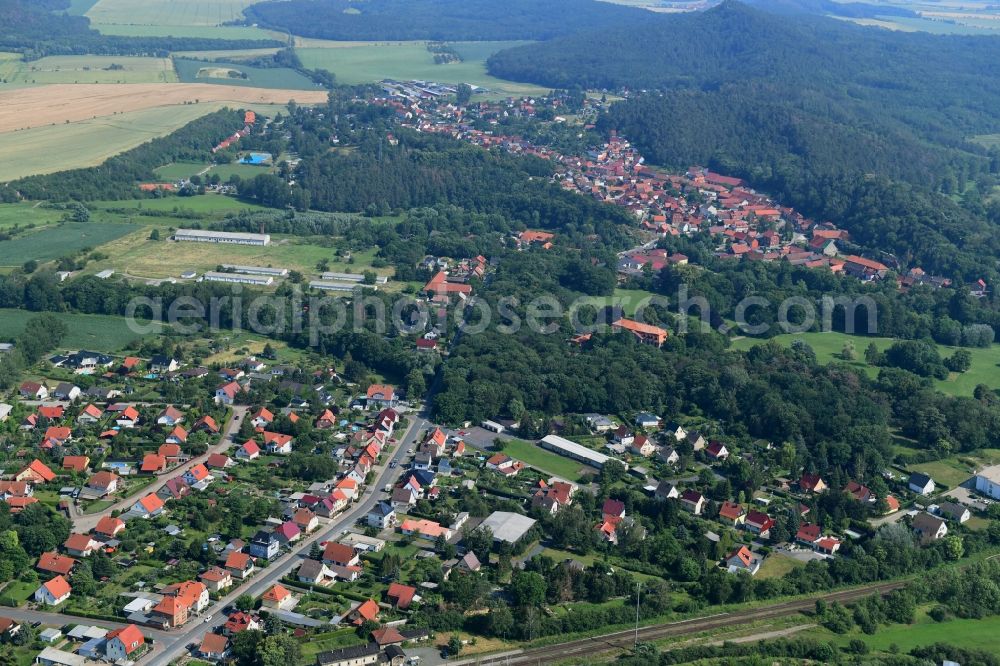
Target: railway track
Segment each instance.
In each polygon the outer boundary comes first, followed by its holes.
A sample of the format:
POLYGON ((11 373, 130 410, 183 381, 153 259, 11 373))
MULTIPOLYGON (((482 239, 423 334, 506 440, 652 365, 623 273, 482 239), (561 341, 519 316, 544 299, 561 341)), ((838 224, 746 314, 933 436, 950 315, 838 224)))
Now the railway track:
MULTIPOLYGON (((837 592, 812 598, 785 602, 737 613, 730 612, 639 628, 638 641, 645 642, 686 635, 791 615, 813 609, 818 598, 828 602, 851 603, 876 593, 884 595, 905 586, 906 582, 891 582, 837 592)), ((520 653, 507 656, 487 657, 472 663, 482 666, 514 666, 530 664, 544 664, 581 658, 580 663, 586 663, 586 657, 631 648, 636 640, 636 630, 623 630, 607 634, 536 648, 527 649, 520 653)))

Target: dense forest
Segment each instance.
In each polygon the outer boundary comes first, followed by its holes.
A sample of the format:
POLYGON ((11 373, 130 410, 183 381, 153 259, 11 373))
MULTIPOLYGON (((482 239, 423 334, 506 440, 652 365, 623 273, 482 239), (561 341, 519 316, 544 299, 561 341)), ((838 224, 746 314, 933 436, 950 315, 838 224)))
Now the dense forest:
POLYGON ((69 0, 46 0, 42 2, 23 0, 0 0, 0 50, 23 53, 29 60, 51 55, 95 54, 100 55, 153 55, 165 57, 172 51, 226 49, 243 49, 282 46, 281 42, 274 40, 230 40, 182 37, 140 37, 106 36, 90 28, 89 18, 59 12, 69 7, 69 0))
POLYGON ((613 29, 600 33, 601 49, 592 48, 598 36, 583 34, 499 52, 488 61, 494 75, 548 85, 644 90, 613 106, 598 127, 623 131, 653 163, 682 168, 697 162, 740 177, 814 217, 833 220, 862 242, 948 274, 969 275, 985 253, 1000 254, 996 231, 1000 210, 982 202, 1000 170, 1000 155, 968 141, 970 136, 998 131, 1000 123, 993 111, 1000 102, 1000 39, 938 36, 873 30, 819 17, 772 15, 731 1, 704 13, 654 18, 635 29, 613 29), (644 49, 626 48, 640 42, 644 49))
POLYGON ((453 41, 549 39, 582 31, 643 20, 648 15, 645 11, 592 0, 552 0, 545 2, 530 0, 509 0, 499 5, 489 0, 370 0, 362 4, 345 0, 289 0, 278 2, 266 2, 249 7, 244 13, 249 21, 284 30, 300 36, 338 40, 412 40, 453 41))

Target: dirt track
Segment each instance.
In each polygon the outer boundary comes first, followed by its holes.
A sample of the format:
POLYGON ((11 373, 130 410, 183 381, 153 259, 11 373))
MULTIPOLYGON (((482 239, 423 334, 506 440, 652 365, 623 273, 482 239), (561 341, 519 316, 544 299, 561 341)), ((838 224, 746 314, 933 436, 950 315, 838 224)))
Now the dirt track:
POLYGON ((59 84, 20 88, 0 92, 0 133, 69 122, 75 122, 112 114, 194 102, 273 103, 285 103, 292 99, 299 103, 321 103, 326 101, 326 91, 288 90, 206 84, 59 84))

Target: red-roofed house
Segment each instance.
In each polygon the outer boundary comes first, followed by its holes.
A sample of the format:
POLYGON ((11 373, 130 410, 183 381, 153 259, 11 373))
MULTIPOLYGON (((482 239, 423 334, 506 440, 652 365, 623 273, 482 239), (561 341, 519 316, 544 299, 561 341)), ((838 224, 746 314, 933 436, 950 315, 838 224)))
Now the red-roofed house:
POLYGON ((258 444, 254 440, 249 440, 242 444, 236 451, 235 456, 239 459, 248 461, 256 459, 260 456, 260 449, 258 444))
POLYGON ((750 531, 764 538, 768 538, 770 529, 774 526, 775 522, 772 518, 765 513, 757 511, 750 511, 746 517, 745 522, 745 527, 750 531))
POLYGON ((139 628, 134 624, 130 624, 125 627, 111 631, 106 636, 107 642, 105 648, 108 659, 115 663, 121 662, 135 658, 144 645, 145 639, 139 628))
POLYGON ((279 584, 275 584, 262 595, 261 600, 261 607, 279 610, 289 610, 295 606, 297 600, 288 589, 279 584))
POLYGON ((821 530, 819 525, 809 523, 805 523, 800 526, 795 537, 796 541, 811 546, 815 544, 819 539, 821 535, 821 530))
POLYGON ((153 453, 149 453, 144 456, 140 468, 140 472, 158 474, 167 470, 167 460, 162 456, 153 453))
POLYGON ((389 603, 401 610, 407 610, 410 606, 416 594, 416 588, 398 583, 391 583, 387 591, 386 596, 389 603))
POLYGON ((356 626, 360 626, 367 621, 372 622, 378 621, 379 609, 378 605, 373 599, 368 599, 360 604, 348 613, 347 618, 350 622, 356 626))
POLYGON ((78 456, 65 456, 62 460, 62 469, 68 471, 79 473, 85 472, 89 465, 91 459, 87 456, 80 455, 78 456))
POLYGON ((161 514, 164 510, 164 503, 162 499, 155 494, 149 494, 136 502, 130 509, 130 514, 135 517, 147 519, 155 517, 161 514))
POLYGON ((255 568, 253 561, 246 553, 231 551, 228 555, 224 566, 234 577, 242 580, 251 575, 255 568))
POLYGON ((668 337, 668 333, 665 329, 636 321, 623 318, 612 323, 612 328, 631 332, 640 342, 658 347, 662 346, 668 337))
POLYGON ((36 566, 37 570, 47 573, 62 575, 69 575, 76 563, 75 559, 51 551, 42 553, 36 566))
POLYGON ((70 534, 64 543, 63 547, 69 555, 76 557, 87 557, 100 548, 101 544, 89 535, 85 534, 70 534))
POLYGON ((719 519, 734 526, 745 523, 746 514, 745 510, 740 504, 726 501, 721 506, 719 512, 719 519))
POLYGON ((815 474, 803 473, 799 481, 799 489, 805 492, 822 493, 827 489, 827 485, 820 476, 815 474))
POLYGON ((67 581, 62 575, 58 575, 40 586, 34 594, 34 599, 38 603, 50 606, 54 606, 62 603, 68 599, 71 593, 71 587, 67 581))
POLYGON ((111 538, 115 538, 119 533, 125 529, 126 525, 121 519, 108 515, 102 517, 98 522, 93 531, 96 536, 111 538))
POLYGON ((87 483, 87 487, 95 493, 102 497, 114 493, 118 491, 121 483, 121 478, 112 472, 103 470, 91 476, 87 483))
POLYGON ((15 481, 28 481, 34 484, 42 484, 54 480, 56 476, 49 467, 36 458, 31 463, 16 474, 14 478, 15 481))

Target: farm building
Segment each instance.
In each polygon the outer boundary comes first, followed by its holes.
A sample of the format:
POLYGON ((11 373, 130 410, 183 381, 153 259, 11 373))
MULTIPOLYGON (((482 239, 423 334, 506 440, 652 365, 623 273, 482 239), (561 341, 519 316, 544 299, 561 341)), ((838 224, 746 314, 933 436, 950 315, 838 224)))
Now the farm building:
POLYGON ((270 244, 270 234, 261 234, 238 232, 227 232, 207 230, 185 229, 177 229, 174 234, 174 241, 222 243, 263 246, 270 244))
POLYGON ((339 282, 331 282, 315 280, 309 283, 309 288, 327 291, 350 292, 357 288, 377 289, 374 285, 368 285, 359 283, 339 282))
MULTIPOLYGON (((322 281, 360 283, 364 281, 364 275, 353 273, 329 272, 324 272, 322 275, 322 281)), ((374 280, 378 284, 383 284, 387 283, 388 279, 386 276, 379 276, 374 280)))
MULTIPOLYGON (((544 448, 563 456, 578 460, 587 464, 601 469, 605 463, 613 458, 561 437, 554 435, 549 435, 540 440, 540 445, 544 448)), ((622 463, 627 468, 627 464, 622 463)))
POLYGON ((206 281, 236 283, 260 286, 268 286, 273 284, 274 278, 270 276, 266 276, 250 275, 238 273, 225 273, 210 271, 203 274, 201 279, 206 281))
POLYGON ((223 264, 221 267, 227 271, 251 275, 267 275, 275 277, 287 277, 289 273, 288 268, 278 268, 223 264))

